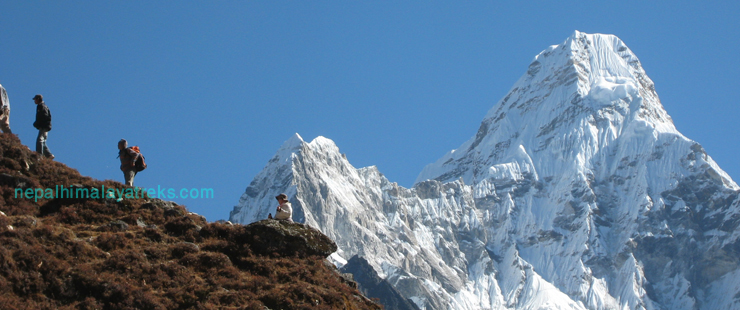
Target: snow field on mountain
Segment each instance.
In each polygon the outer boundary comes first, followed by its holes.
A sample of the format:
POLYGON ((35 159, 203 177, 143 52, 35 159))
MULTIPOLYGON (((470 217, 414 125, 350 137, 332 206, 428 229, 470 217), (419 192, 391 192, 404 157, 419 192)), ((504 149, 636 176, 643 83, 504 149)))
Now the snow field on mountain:
POLYGON ((339 266, 355 254, 365 257, 378 275, 423 309, 730 309, 740 301, 740 279, 737 275, 740 264, 739 188, 697 143, 678 133, 636 56, 616 36, 576 32, 561 44, 551 46, 536 56, 525 73, 483 119, 476 135, 422 170, 413 188, 403 188, 385 178, 375 167, 353 168, 332 141, 322 136, 307 144, 297 135, 290 139, 252 182, 231 214, 233 221, 247 223, 264 217, 274 206, 273 196, 282 191, 289 191, 296 213, 293 218, 319 228, 338 243, 340 250, 332 257, 339 266))

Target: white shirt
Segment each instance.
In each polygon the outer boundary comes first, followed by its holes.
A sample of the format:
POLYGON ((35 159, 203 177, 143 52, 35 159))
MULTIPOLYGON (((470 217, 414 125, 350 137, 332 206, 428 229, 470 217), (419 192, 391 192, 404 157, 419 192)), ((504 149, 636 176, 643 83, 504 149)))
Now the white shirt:
POLYGON ((288 202, 284 202, 284 203, 278 206, 276 214, 275 219, 282 220, 287 220, 292 221, 292 207, 290 203, 288 202))

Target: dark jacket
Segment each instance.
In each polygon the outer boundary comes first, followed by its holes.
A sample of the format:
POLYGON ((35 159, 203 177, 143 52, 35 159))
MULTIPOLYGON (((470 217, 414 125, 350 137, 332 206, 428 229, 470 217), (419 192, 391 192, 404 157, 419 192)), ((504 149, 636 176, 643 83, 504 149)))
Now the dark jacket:
POLYGON ((42 102, 37 105, 36 119, 33 125, 36 129, 46 131, 51 131, 52 126, 51 123, 51 114, 48 108, 44 102, 42 102))
POLYGON ((140 154, 129 147, 118 151, 121 164, 120 168, 122 171, 126 171, 134 169, 134 165, 136 160, 140 154))

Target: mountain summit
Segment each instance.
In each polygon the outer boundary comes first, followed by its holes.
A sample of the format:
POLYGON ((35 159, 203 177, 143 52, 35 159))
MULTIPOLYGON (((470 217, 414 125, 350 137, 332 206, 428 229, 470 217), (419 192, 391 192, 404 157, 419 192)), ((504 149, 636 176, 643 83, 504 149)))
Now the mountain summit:
POLYGON ((617 36, 576 32, 561 44, 552 46, 537 55, 525 73, 506 96, 487 113, 474 137, 424 169, 409 190, 387 180, 375 167, 355 169, 331 140, 320 137, 309 143, 292 137, 252 182, 233 211, 230 220, 248 223, 261 219, 275 207, 270 198, 281 192, 289 193, 298 221, 317 227, 337 243, 339 250, 331 256, 339 266, 355 255, 364 258, 377 275, 422 309, 735 309, 740 301, 740 212, 739 187, 706 153, 701 146, 678 132, 660 102, 654 86, 636 57, 617 36))
MULTIPOLYGON (((576 32, 561 45, 554 45, 537 55, 525 74, 505 97, 487 113, 476 135, 456 150, 446 155, 437 162, 426 167, 418 177, 417 182, 429 179, 449 181, 462 177, 468 185, 493 177, 491 173, 501 172, 478 168, 495 166, 503 162, 519 162, 522 169, 536 169, 542 174, 557 175, 569 171, 583 171, 592 160, 601 161, 606 150, 615 146, 617 140, 634 143, 639 147, 653 135, 681 136, 660 103, 652 81, 648 78, 635 55, 615 36, 576 32)), ((633 148, 622 144, 622 149, 633 148)))

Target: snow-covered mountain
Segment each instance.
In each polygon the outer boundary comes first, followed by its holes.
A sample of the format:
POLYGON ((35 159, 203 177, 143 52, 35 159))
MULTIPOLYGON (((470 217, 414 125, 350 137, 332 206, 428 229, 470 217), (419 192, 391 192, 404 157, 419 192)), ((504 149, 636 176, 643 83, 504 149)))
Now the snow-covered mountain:
POLYGON ((339 265, 355 254, 365 258, 379 275, 422 309, 740 309, 740 210, 738 196, 740 189, 716 164, 697 143, 679 134, 660 102, 652 81, 648 78, 635 55, 616 36, 576 32, 560 45, 551 46, 536 56, 526 72, 506 96, 487 113, 474 137, 421 172, 415 185, 409 190, 387 180, 375 167, 354 168, 331 140, 320 137, 307 144, 297 135, 288 140, 247 189, 231 213, 231 222, 250 223, 264 218, 275 209, 274 196, 283 191, 291 196, 295 220, 317 227, 336 242, 340 250, 332 256, 339 265))

